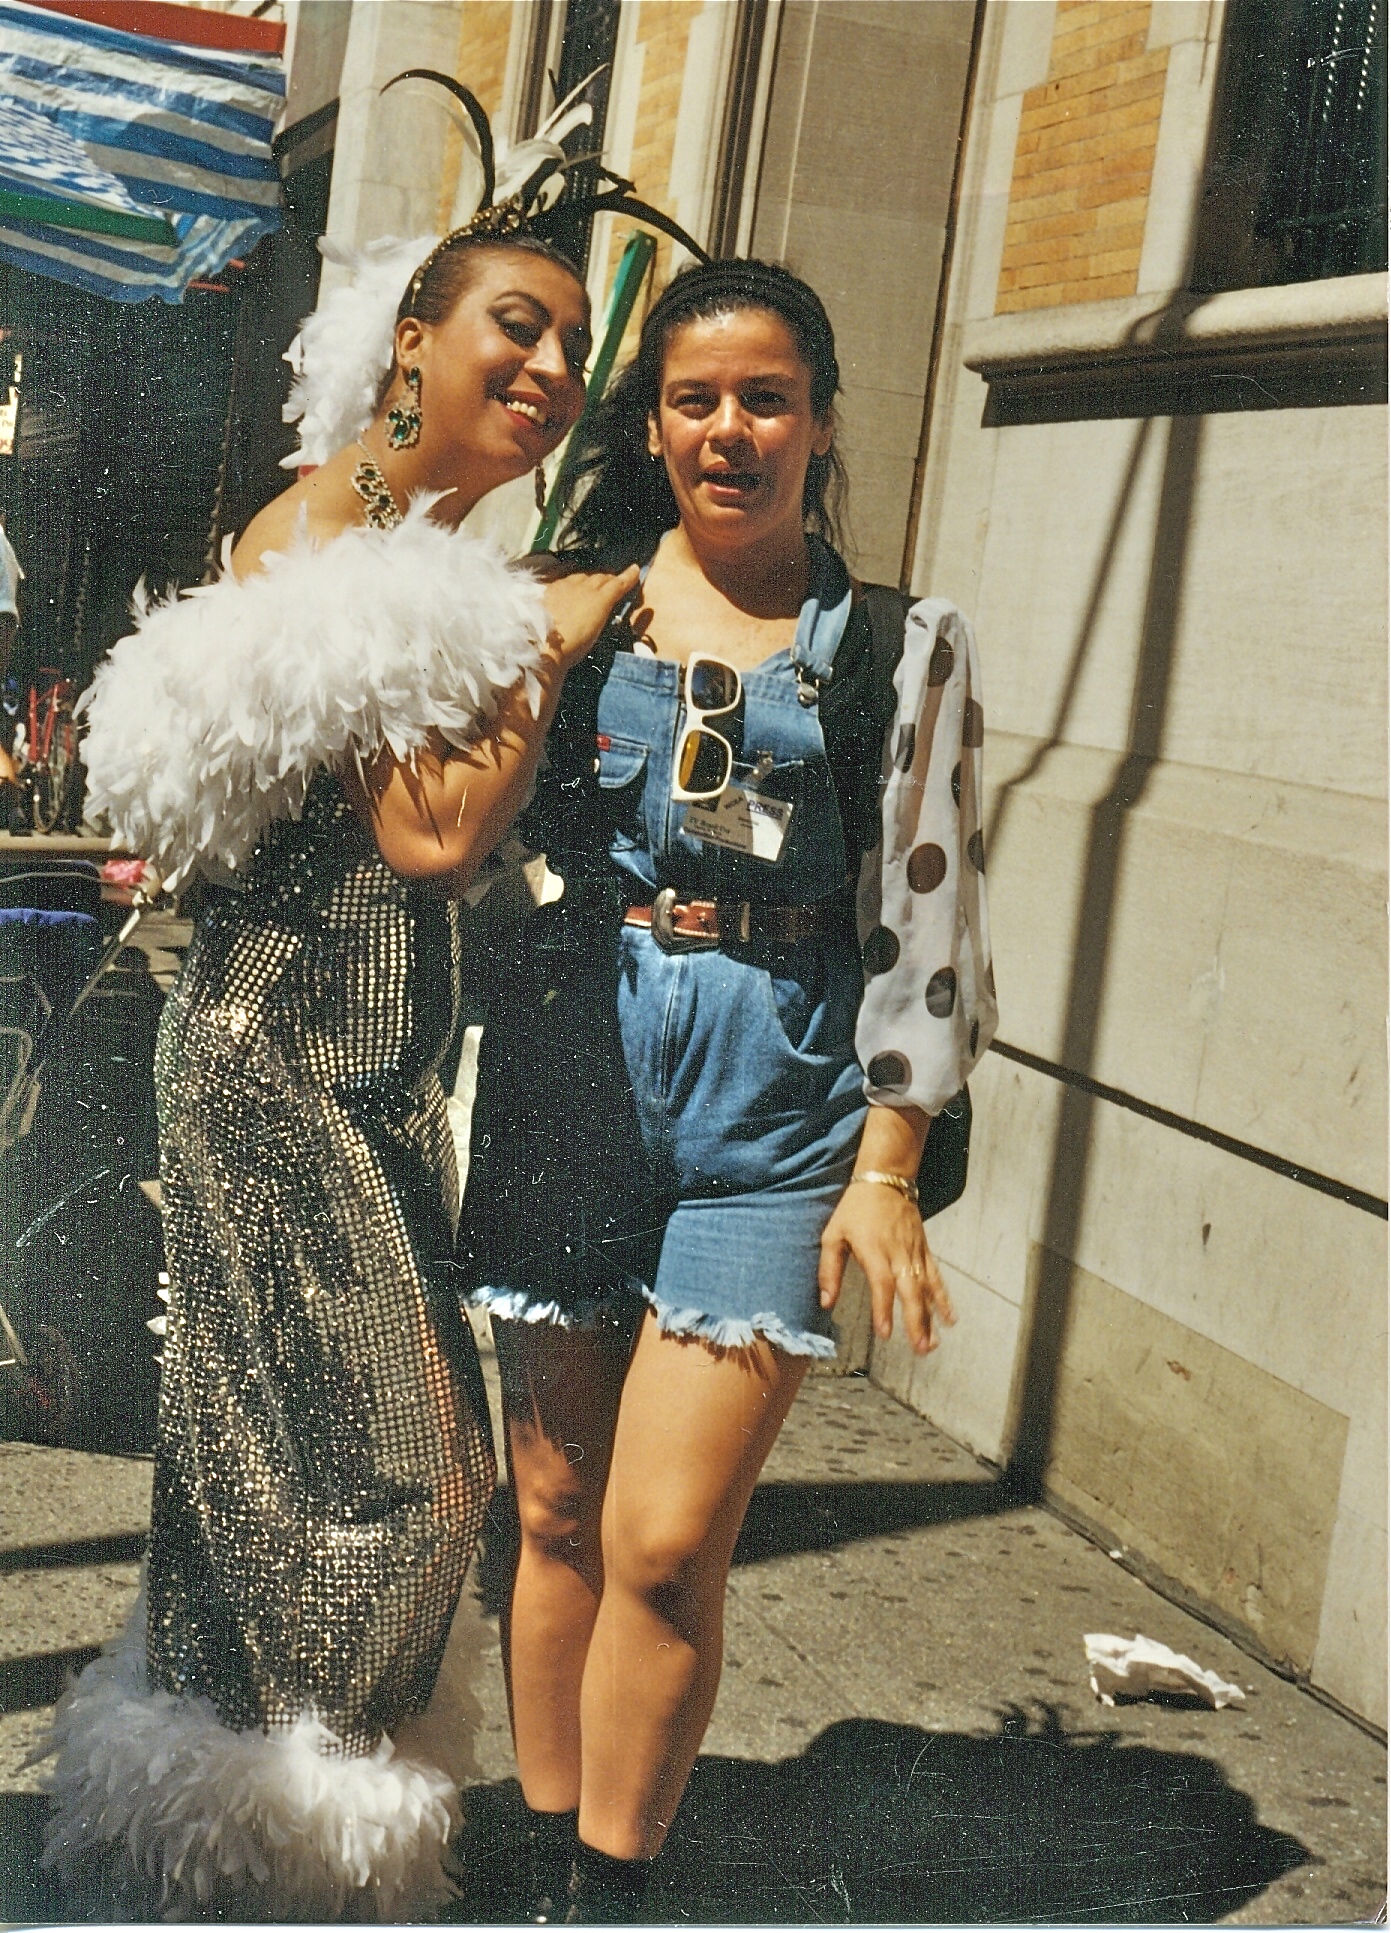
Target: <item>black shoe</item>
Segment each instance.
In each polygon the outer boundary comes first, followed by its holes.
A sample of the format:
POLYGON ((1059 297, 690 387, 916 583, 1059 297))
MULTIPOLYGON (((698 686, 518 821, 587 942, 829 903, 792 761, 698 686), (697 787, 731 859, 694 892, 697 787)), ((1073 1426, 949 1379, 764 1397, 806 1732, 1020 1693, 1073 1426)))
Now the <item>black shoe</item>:
POLYGON ((577 1843, 577 1809, 556 1813, 537 1812, 528 1808, 525 1848, 527 1895, 521 1915, 522 1924, 541 1925, 562 1923, 567 1909, 569 1881, 577 1843))
POLYGON ((569 1897, 563 1923, 570 1925, 623 1925, 643 1923, 651 1859, 626 1860, 613 1857, 577 1841, 569 1886, 569 1897))

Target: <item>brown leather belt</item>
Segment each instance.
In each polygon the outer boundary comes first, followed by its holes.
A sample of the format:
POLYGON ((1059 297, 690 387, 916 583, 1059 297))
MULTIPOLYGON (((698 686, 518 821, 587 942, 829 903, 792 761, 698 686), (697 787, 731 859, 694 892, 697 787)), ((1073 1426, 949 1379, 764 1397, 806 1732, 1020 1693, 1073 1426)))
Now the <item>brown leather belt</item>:
POLYGON ((661 888, 651 905, 629 906, 624 916, 624 924, 650 930, 658 945, 669 953, 718 949, 723 944, 745 944, 758 940, 789 944, 840 928, 848 917, 848 907, 840 897, 810 905, 784 905, 753 902, 679 901, 673 887, 661 888))

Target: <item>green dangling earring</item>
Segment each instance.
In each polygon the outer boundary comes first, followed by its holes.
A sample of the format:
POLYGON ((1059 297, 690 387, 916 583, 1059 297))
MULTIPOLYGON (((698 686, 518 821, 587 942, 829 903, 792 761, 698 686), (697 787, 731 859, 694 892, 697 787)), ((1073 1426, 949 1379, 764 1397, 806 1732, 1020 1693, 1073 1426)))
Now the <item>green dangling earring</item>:
POLYGON ((404 372, 404 380, 410 395, 409 403, 398 403, 387 412, 389 446, 395 450, 413 448, 419 443, 422 423, 421 404, 421 374, 418 367, 412 367, 404 372))

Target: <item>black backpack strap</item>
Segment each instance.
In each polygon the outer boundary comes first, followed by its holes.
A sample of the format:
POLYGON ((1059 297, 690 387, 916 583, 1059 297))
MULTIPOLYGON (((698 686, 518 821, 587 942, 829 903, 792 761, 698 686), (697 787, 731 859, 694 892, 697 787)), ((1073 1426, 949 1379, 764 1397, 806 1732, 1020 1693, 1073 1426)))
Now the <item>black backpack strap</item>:
POLYGON ((907 612, 914 599, 890 586, 869 585, 855 605, 841 649, 837 654, 832 684, 822 693, 820 714, 852 865, 858 865, 858 856, 878 845, 882 788, 881 763, 884 738, 894 716, 897 701, 892 681, 902 654, 907 612))
POLYGON ((865 587, 862 600, 868 611, 871 641, 872 687, 878 699, 882 700, 882 727, 886 730, 893 716, 896 704, 893 680, 903 653, 907 615, 914 601, 912 595, 894 587, 876 584, 865 587))

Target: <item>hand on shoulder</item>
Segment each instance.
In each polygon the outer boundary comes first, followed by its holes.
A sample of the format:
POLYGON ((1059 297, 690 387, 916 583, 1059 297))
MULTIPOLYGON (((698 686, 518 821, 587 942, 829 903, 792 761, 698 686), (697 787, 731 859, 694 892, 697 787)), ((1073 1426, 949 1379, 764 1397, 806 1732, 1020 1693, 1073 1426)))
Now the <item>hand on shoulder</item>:
POLYGON ((639 567, 634 564, 621 571, 609 572, 587 568, 564 573, 546 582, 545 599, 552 628, 547 641, 560 665, 566 669, 585 655, 596 641, 622 600, 638 588, 639 567))

